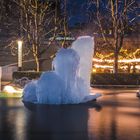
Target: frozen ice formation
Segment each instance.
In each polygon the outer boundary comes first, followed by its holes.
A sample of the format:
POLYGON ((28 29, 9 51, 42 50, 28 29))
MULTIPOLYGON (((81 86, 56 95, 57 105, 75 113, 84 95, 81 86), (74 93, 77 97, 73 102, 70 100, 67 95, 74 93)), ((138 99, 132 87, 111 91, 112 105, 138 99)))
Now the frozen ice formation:
POLYGON ((48 72, 44 72, 37 81, 33 81, 27 84, 24 89, 23 94, 23 101, 24 101, 41 104, 73 104, 84 103, 95 99, 99 97, 100 95, 101 94, 90 95, 90 74, 92 66, 92 60, 94 48, 94 42, 92 37, 88 36, 81 36, 83 37, 79 37, 76 41, 74 41, 71 48, 64 49, 64 48, 60 49, 57 53, 52 63, 54 70, 48 72))

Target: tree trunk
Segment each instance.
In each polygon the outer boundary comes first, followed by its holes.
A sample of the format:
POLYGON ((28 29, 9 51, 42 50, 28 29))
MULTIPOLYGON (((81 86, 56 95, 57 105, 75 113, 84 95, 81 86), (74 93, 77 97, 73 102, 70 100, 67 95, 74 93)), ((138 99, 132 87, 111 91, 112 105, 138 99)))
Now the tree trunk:
POLYGON ((129 63, 128 65, 128 71, 126 72, 130 73, 131 67, 129 63))
POLYGON ((115 28, 114 37, 114 45, 113 43, 114 47, 114 69, 113 71, 116 75, 118 72, 118 57, 119 53, 118 48, 118 40, 117 27, 115 28))
POLYGON ((38 45, 37 47, 34 43, 32 47, 33 49, 33 54, 35 61, 36 67, 36 71, 39 72, 40 70, 40 65, 38 53, 38 45))
POLYGON ((34 56, 36 67, 36 71, 39 72, 40 70, 40 63, 39 58, 35 53, 34 56))
POLYGON ((118 52, 115 51, 114 56, 114 62, 113 73, 117 74, 118 72, 118 52))
POLYGON ((36 71, 39 72, 40 71, 40 67, 39 58, 37 57, 35 58, 36 66, 36 71))
POLYGON ((133 71, 131 72, 136 73, 136 67, 135 66, 137 65, 133 64, 133 71))

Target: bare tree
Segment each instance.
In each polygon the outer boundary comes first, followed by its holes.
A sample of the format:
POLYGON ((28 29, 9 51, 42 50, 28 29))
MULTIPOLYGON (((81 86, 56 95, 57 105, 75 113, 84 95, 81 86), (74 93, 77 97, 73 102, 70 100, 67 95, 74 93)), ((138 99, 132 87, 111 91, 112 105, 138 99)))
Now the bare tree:
POLYGON ((113 48, 114 58, 114 73, 118 73, 118 61, 119 53, 123 45, 124 38, 129 28, 133 26, 132 24, 136 21, 139 16, 138 11, 138 7, 139 1, 135 0, 123 0, 125 1, 119 0, 110 0, 106 1, 100 0, 92 0, 89 2, 96 4, 96 11, 97 23, 99 27, 100 32, 104 40, 106 46, 111 46, 112 50, 113 48), (106 32, 110 33, 111 37, 111 41, 110 42, 110 37, 107 36, 106 32))
POLYGON ((3 11, 3 0, 1 0, 0 3, 0 20, 1 22, 3 11))
MULTIPOLYGON (((130 48, 128 49, 121 49, 120 52, 120 58, 123 59, 133 59, 134 60, 139 59, 140 53, 140 49, 139 48, 135 49, 137 48, 130 48)), ((137 72, 136 71, 136 65, 139 65, 140 63, 139 61, 132 61, 134 62, 122 63, 122 65, 127 65, 127 70, 129 74, 132 66, 133 69, 132 70, 133 73, 137 72)))
POLYGON ((64 25, 65 25, 65 18, 61 18, 63 17, 59 16, 60 13, 59 8, 60 1, 58 0, 51 1, 33 0, 12 0, 19 6, 20 14, 20 36, 24 41, 26 45, 33 55, 36 63, 36 70, 39 71, 40 69, 40 62, 39 60, 41 56, 46 50, 54 40, 56 36, 62 34, 66 35, 66 29, 64 25), (48 45, 47 47, 43 47, 42 44, 43 41, 49 38, 51 39, 49 40, 48 41, 48 45))

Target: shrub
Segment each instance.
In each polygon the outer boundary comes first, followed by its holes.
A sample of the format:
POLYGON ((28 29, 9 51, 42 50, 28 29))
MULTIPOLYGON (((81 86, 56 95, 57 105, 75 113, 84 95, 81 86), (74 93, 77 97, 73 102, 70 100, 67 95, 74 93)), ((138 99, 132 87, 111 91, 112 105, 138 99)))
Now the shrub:
POLYGON ((35 79, 39 78, 42 72, 28 71, 16 71, 18 72, 13 72, 13 79, 20 79, 24 77, 26 77, 31 80, 34 79, 35 79))
MULTIPOLYGON (((92 73, 91 76, 91 84, 94 85, 140 85, 140 74, 136 73, 135 74, 123 73, 114 74, 112 73, 92 73)), ((24 77, 26 77, 31 80, 34 79, 35 79, 39 78, 42 72, 26 71, 18 71, 13 73, 13 77, 14 81, 16 79, 20 79, 24 77)))
POLYGON ((140 74, 136 73, 135 74, 123 73, 114 74, 112 73, 93 73, 91 76, 91 84, 94 85, 139 85, 140 83, 140 74))

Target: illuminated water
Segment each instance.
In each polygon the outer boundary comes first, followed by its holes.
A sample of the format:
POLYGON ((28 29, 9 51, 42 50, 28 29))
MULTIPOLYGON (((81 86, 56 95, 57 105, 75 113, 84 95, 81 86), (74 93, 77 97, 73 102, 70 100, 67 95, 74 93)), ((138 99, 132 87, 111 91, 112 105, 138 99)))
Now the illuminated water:
POLYGON ((56 106, 40 105, 34 106, 36 105, 27 104, 24 106, 20 99, 0 99, 0 140, 140 140, 140 99, 136 97, 136 90, 126 90, 97 90, 105 95, 99 98, 97 102, 93 102, 88 104, 74 105, 66 105, 56 106))

